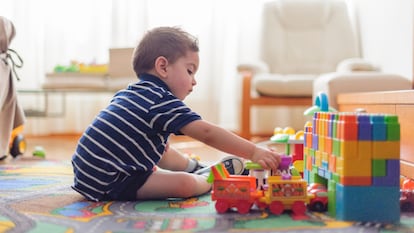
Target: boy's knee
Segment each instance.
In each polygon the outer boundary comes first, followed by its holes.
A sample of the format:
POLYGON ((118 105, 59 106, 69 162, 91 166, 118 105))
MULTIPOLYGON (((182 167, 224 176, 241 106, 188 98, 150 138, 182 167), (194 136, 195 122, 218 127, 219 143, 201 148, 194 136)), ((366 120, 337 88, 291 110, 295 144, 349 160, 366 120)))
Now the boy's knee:
POLYGON ((182 179, 180 179, 180 183, 179 187, 176 187, 180 190, 177 190, 181 197, 186 198, 194 196, 199 195, 200 189, 202 189, 204 185, 203 186, 203 181, 199 179, 200 178, 195 175, 186 173, 184 173, 182 179))

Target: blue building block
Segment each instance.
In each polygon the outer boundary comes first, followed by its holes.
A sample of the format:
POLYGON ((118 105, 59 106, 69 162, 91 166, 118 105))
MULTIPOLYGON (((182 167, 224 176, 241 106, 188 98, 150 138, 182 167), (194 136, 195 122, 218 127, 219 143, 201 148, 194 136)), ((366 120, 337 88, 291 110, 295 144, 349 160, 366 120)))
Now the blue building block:
POLYGON ((346 221, 378 222, 385 223, 395 223, 400 221, 400 208, 399 199, 400 197, 399 186, 378 187, 370 186, 344 186, 338 183, 336 186, 336 219, 346 221))
POLYGON ((360 115, 357 117, 358 125, 358 140, 365 141, 372 141, 372 129, 370 121, 370 116, 368 115, 360 115))
POLYGON ((312 147, 314 150, 318 150, 319 146, 318 148, 319 135, 312 135, 312 147))
POLYGON ((310 180, 310 171, 306 169, 303 171, 303 177, 306 181, 309 185, 311 183, 310 180))
POLYGON ((325 173, 324 176, 325 174, 324 178, 328 180, 332 179, 332 172, 331 172, 327 170, 326 172, 325 170, 325 173))
POLYGON ((304 137, 303 144, 304 148, 307 148, 308 146, 308 141, 306 135, 306 133, 304 133, 304 137))
POLYGON ((401 161, 393 159, 395 160, 386 160, 386 175, 381 177, 382 176, 376 176, 378 177, 373 176, 372 179, 372 185, 375 186, 399 186, 400 180, 400 162, 401 161))
POLYGON ((387 134, 386 130, 387 126, 386 127, 384 115, 381 115, 377 114, 375 115, 371 115, 372 131, 372 140, 375 141, 386 141, 387 139, 387 134))
POLYGON ((322 161, 322 168, 327 171, 329 170, 328 166, 328 162, 326 161, 322 161))

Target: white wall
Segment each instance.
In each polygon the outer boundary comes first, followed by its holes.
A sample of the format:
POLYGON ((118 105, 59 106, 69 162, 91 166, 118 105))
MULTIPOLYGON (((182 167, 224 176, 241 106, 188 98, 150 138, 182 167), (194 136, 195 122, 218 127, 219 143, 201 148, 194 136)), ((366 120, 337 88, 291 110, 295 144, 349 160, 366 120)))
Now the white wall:
MULTIPOLYGON (((230 129, 238 130, 239 125, 240 79, 236 78, 235 61, 233 57, 239 58, 243 56, 249 58, 256 56, 257 47, 253 46, 257 29, 253 28, 260 16, 250 13, 246 18, 242 10, 237 11, 242 17, 236 17, 225 25, 222 18, 229 18, 226 10, 235 7, 226 1, 228 7, 223 7, 222 3, 216 2, 221 7, 213 12, 217 18, 203 20, 208 27, 197 30, 196 36, 204 36, 200 39, 202 51, 201 55, 204 62, 200 70, 200 77, 196 92, 188 98, 188 104, 198 112, 206 119, 230 129), (233 26, 233 21, 241 23, 242 30, 238 32, 233 26), (244 48, 245 53, 240 52, 244 48), (224 47, 228 50, 223 52, 224 47)), ((413 24, 414 0, 348 0, 355 12, 355 20, 360 31, 362 54, 366 59, 375 63, 385 72, 399 73, 411 80, 413 75, 413 24)), ((26 125, 29 134, 41 134, 49 132, 58 133, 65 133, 69 129, 77 132, 81 132, 100 108, 106 106, 108 97, 103 97, 104 101, 93 101, 82 96, 92 108, 68 105, 67 115, 64 119, 55 118, 40 119, 31 118, 26 125), (78 117, 79 108, 82 108, 82 116, 78 117), (79 118, 77 122, 67 123, 79 118), (53 124, 53 130, 49 129, 53 124)), ((298 107, 289 114, 284 113, 284 109, 261 109, 253 112, 252 116, 257 123, 252 126, 253 131, 263 133, 273 132, 273 127, 291 126, 297 129, 302 128, 304 123, 307 119, 302 115, 304 108, 298 107)), ((40 56, 24 54, 29 49, 19 49, 26 61, 25 68, 31 65, 37 70, 30 70, 29 74, 45 75, 38 62, 40 56)), ((19 30, 14 45, 21 40, 23 45, 28 44, 25 39, 32 38, 31 34, 25 34, 25 30, 30 28, 16 19, 19 30)), ((257 13, 260 5, 258 2, 264 2, 268 0, 250 0, 248 6, 249 11, 257 13)), ((22 77, 31 77, 20 84, 25 84, 36 81, 33 75, 22 75, 22 77)), ((68 101, 72 103, 76 100, 77 96, 71 96, 68 101)), ((2 7, 0 11, 13 12, 12 10, 6 11, 8 7, 2 7)), ((153 14, 154 19, 159 19, 159 14, 153 14)), ((121 31, 130 32, 125 27, 121 31)), ((34 50, 42 50, 42 46, 36 49, 34 50)), ((32 103, 24 101, 26 105, 32 103)), ((127 22, 132 21, 128 18, 127 22)))
POLYGON ((362 52, 362 56, 380 67, 385 72, 397 73, 412 80, 413 74, 413 30, 414 0, 349 0, 355 10, 356 22, 359 28, 362 52))

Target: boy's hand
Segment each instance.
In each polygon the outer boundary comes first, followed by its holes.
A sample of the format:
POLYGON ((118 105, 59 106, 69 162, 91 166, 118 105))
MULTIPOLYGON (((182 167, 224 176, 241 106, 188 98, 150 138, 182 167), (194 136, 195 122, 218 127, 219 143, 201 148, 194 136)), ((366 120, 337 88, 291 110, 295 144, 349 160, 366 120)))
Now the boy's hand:
POLYGON ((278 167, 280 163, 281 159, 281 155, 272 150, 256 146, 254 153, 252 157, 252 161, 257 163, 261 165, 264 169, 269 169, 276 170, 278 167))

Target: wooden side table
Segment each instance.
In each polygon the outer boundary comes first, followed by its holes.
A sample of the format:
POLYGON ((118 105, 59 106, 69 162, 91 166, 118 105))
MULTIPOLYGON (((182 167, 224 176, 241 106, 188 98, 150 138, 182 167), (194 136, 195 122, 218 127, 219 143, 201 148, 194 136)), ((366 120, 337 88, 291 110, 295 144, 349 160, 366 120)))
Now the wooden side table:
POLYGON ((386 113, 398 115, 399 119, 401 134, 400 143, 401 141, 401 174, 407 177, 414 179, 414 90, 406 90, 402 91, 373 92, 359 93, 347 93, 338 95, 337 101, 339 110, 345 112, 354 111, 357 109, 362 109, 369 113, 386 113))

